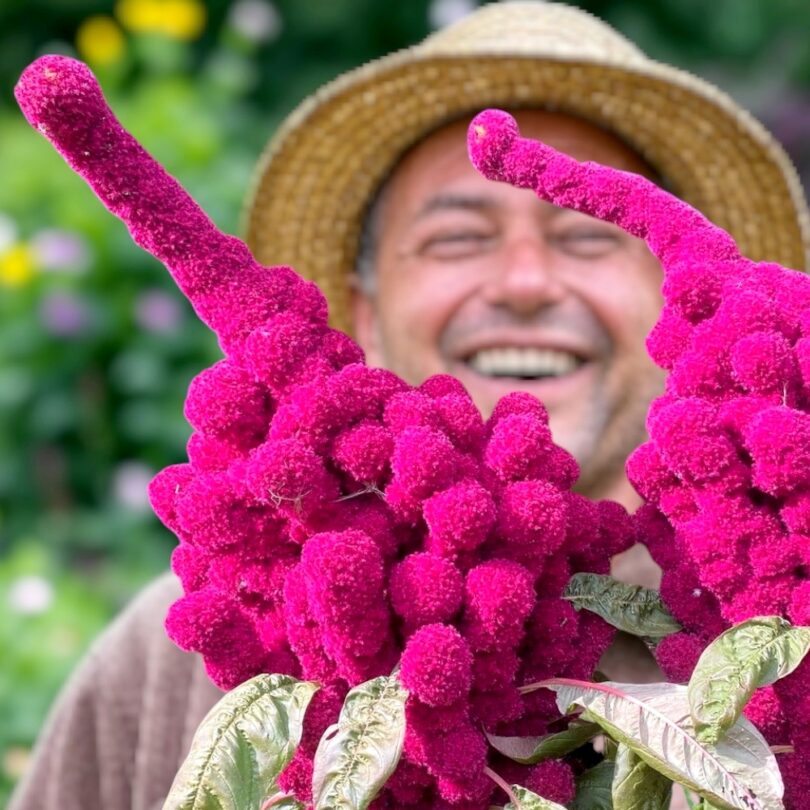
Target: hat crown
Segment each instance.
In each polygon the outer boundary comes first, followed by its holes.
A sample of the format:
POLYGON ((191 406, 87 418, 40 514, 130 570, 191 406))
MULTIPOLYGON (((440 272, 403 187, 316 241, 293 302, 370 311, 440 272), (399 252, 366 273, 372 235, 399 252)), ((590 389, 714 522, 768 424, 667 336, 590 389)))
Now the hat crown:
POLYGON ((604 22, 584 11, 567 5, 539 0, 516 0, 487 5, 427 37, 416 49, 434 56, 458 56, 466 54, 480 54, 513 56, 522 55, 569 60, 598 60, 602 62, 646 62, 647 58, 636 46, 604 22))

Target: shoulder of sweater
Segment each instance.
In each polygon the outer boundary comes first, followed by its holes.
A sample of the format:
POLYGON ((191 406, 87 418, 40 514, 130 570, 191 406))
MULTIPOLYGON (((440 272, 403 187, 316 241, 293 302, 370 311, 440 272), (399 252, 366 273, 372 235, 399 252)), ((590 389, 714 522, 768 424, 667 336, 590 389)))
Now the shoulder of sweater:
POLYGON ((97 678, 107 682, 127 683, 131 689, 151 680, 150 672, 161 672, 168 676, 198 683, 205 688, 209 685, 201 656, 182 651, 167 637, 164 622, 169 606, 184 594, 180 584, 174 575, 167 573, 158 577, 139 592, 94 642, 88 654, 86 663, 94 671, 97 678))
POLYGON ((166 636, 164 628, 164 621, 169 606, 184 594, 177 579, 170 573, 164 573, 156 578, 135 595, 98 638, 90 650, 90 655, 94 656, 98 650, 118 641, 122 641, 139 647, 150 646, 157 641, 165 641, 169 647, 176 649, 166 636))

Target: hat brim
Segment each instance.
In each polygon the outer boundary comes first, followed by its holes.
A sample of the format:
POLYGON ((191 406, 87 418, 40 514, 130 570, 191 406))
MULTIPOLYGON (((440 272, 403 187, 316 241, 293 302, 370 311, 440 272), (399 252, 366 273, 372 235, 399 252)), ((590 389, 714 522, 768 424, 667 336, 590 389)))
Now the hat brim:
POLYGON ((507 108, 536 107, 573 114, 616 134, 660 173, 673 191, 734 236, 745 256, 806 270, 810 253, 810 219, 799 179, 783 149, 759 123, 722 92, 689 73, 647 59, 634 65, 479 53, 450 56, 425 55, 418 46, 360 67, 325 86, 292 114, 270 142, 259 163, 245 213, 245 237, 259 263, 289 265, 319 285, 329 300, 332 326, 351 333, 350 286, 364 213, 370 198, 404 152, 440 125, 488 107, 507 108))

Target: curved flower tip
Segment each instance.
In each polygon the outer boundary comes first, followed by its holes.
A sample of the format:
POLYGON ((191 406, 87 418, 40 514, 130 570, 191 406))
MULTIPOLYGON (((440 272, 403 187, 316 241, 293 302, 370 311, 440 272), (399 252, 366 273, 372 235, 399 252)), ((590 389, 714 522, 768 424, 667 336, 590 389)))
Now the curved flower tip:
POLYGON ((15 88, 15 96, 27 120, 35 127, 49 126, 57 119, 63 121, 76 115, 75 103, 97 106, 102 93, 90 69, 80 61, 62 55, 47 55, 39 58, 24 70, 15 88), (65 103, 71 98, 75 104, 65 103))
POLYGON ((519 136, 518 126, 514 118, 506 112, 490 108, 478 114, 471 123, 468 130, 468 150, 471 162, 479 172, 489 179, 498 180, 504 179, 505 160, 519 136))

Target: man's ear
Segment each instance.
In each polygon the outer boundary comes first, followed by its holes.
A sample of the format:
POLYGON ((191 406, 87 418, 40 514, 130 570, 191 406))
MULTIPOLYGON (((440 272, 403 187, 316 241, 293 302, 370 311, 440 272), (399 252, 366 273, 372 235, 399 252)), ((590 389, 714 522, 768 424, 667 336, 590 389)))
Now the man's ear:
POLYGON ((356 276, 351 279, 351 300, 354 334, 356 341, 365 352, 367 365, 379 367, 384 366, 376 299, 375 296, 367 291, 356 276))

